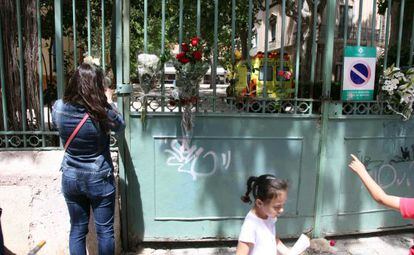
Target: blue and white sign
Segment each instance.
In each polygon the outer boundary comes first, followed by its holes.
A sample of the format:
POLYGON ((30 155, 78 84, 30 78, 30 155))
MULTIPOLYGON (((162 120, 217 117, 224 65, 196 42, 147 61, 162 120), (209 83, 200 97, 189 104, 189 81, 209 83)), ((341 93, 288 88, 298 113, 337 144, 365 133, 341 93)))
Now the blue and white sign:
POLYGON ((344 70, 342 92, 342 100, 347 101, 362 101, 373 100, 375 77, 376 55, 376 47, 365 47, 347 46, 344 51, 344 70))

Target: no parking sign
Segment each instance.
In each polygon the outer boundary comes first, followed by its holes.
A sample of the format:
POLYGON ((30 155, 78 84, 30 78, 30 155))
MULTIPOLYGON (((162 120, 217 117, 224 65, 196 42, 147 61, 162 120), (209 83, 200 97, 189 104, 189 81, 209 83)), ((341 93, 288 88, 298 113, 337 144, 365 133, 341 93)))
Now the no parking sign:
POLYGON ((373 100, 376 59, 376 47, 369 47, 347 46, 344 53, 344 70, 342 92, 342 100, 347 101, 360 101, 373 100))

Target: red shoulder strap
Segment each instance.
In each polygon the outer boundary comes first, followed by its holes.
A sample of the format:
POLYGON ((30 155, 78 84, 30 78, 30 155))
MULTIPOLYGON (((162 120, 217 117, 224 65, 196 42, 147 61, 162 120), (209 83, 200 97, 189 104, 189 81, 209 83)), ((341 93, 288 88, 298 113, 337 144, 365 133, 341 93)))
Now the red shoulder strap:
POLYGON ((72 133, 68 139, 65 144, 64 148, 65 152, 66 150, 79 131, 84 124, 87 120, 89 118, 89 114, 87 113, 86 113, 82 120, 80 122, 72 133))

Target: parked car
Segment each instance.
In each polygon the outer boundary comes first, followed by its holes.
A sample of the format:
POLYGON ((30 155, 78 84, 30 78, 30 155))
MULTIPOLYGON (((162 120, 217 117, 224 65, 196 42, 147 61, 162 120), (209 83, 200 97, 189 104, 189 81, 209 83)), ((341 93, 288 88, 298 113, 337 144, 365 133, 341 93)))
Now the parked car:
MULTIPOLYGON (((228 71, 221 66, 219 64, 216 69, 216 84, 225 84, 226 82, 227 72, 228 71)), ((203 79, 203 83, 208 84, 211 82, 211 67, 210 67, 207 72, 203 79)))
MULTIPOLYGON (((164 78, 165 84, 174 84, 175 79, 176 71, 172 62, 170 61, 165 63, 164 72, 164 78)), ((216 70, 217 70, 216 75, 216 84, 224 84, 226 83, 227 71, 226 69, 219 65, 216 70)), ((210 84, 211 74, 211 68, 209 68, 206 74, 203 78, 202 83, 209 84, 210 84)))

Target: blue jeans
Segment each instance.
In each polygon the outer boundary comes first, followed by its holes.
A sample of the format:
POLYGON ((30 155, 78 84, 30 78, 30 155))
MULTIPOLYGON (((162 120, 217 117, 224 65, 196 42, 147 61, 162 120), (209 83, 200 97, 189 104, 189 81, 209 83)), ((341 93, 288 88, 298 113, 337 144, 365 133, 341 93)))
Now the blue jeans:
POLYGON ((115 247, 113 222, 114 224, 115 183, 113 175, 103 175, 84 172, 68 171, 64 171, 62 178, 62 190, 68 207, 71 224, 69 243, 70 254, 77 255, 86 255, 86 236, 88 232, 88 226, 91 207, 93 210, 98 241, 99 255, 113 255, 115 247))

